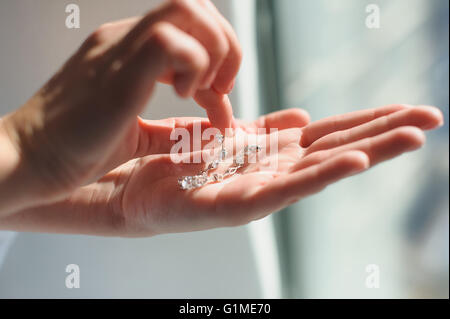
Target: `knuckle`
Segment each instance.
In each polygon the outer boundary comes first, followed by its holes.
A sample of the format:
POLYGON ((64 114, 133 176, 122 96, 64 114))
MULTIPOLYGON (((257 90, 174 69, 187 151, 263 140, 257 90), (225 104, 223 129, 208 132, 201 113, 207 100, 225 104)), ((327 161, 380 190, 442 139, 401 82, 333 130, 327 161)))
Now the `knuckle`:
POLYGON ((159 22, 154 25, 153 26, 151 32, 151 38, 157 40, 162 41, 166 41, 167 38, 168 26, 165 22, 159 22))
POLYGON ((168 43, 169 38, 168 33, 168 26, 166 23, 160 22, 161 23, 156 23, 152 28, 150 39, 149 44, 150 42, 150 46, 156 46, 163 50, 166 50, 168 43))
POLYGON ((103 35, 106 32, 110 29, 113 24, 108 22, 106 23, 104 23, 99 26, 96 31, 103 35))
POLYGON ((192 7, 192 0, 172 0, 171 5, 174 10, 183 14, 184 18, 190 19, 194 18, 195 14, 195 12, 192 7))
POLYGON ((89 42, 93 43, 94 44, 98 44, 102 42, 104 38, 106 32, 109 27, 109 24, 107 23, 99 26, 96 30, 92 32, 88 38, 89 42))
POLYGON ((213 54, 221 58, 224 58, 228 53, 230 49, 230 46, 225 36, 218 30, 214 31, 216 33, 214 38, 215 42, 214 44, 214 48, 211 50, 213 54))
POLYGON ((207 69, 209 65, 209 60, 208 56, 206 52, 202 50, 197 51, 199 52, 187 51, 185 53, 185 58, 186 62, 190 65, 192 69, 199 72, 203 71, 207 69))
POLYGON ((96 30, 90 34, 85 41, 82 47, 88 49, 89 49, 98 45, 101 43, 101 39, 100 32, 97 30, 96 30))

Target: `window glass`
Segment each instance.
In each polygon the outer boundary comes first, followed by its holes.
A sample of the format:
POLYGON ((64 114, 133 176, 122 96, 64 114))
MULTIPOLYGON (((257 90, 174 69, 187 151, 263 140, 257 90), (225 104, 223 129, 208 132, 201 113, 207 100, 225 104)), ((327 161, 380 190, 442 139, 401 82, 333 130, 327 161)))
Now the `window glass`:
POLYGON ((448 163, 448 106, 449 34, 448 1, 406 0, 376 1, 380 18, 380 28, 369 28, 365 22, 372 12, 367 6, 375 1, 347 0, 278 0, 259 3, 260 49, 272 48, 272 55, 261 51, 262 87, 275 93, 266 98, 266 106, 275 104, 280 108, 298 107, 307 109, 314 120, 335 114, 394 103, 437 105, 445 114, 445 127, 427 134, 427 145, 422 149, 380 165, 361 175, 341 182, 312 197, 305 199, 276 216, 284 267, 285 294, 291 297, 381 297, 385 298, 434 297, 448 297, 449 236, 448 163), (379 275, 379 288, 371 286, 372 275, 379 275))

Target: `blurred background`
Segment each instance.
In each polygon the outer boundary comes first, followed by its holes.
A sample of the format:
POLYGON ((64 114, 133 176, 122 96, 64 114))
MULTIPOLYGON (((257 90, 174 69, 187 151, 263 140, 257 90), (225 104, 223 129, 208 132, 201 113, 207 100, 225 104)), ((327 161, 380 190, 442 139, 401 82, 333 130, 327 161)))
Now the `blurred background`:
MULTIPOLYGON (((330 115, 393 103, 437 105, 445 114, 445 126, 427 135, 427 144, 423 149, 378 166, 366 173, 341 182, 280 212, 248 226, 185 234, 167 235, 144 239, 129 239, 40 234, 20 234, 0 232, 0 264, 6 246, 10 246, 0 269, 0 298, 110 298, 424 298, 449 298, 449 139, 448 120, 449 98, 449 2, 445 0, 275 0, 217 0, 213 1, 235 27, 244 49, 244 60, 236 87, 231 96, 236 115, 248 119, 256 118, 260 114, 284 108, 297 107, 307 109, 314 120, 330 115), (81 275, 81 289, 67 289, 64 285, 66 264, 79 264, 81 275), (366 26, 368 4, 376 4, 380 11, 380 28, 371 29, 366 26), (379 288, 366 287, 368 264, 379 268, 379 288)), ((70 1, 48 0, 0 1, 0 116, 18 108, 50 77, 96 27, 105 22, 144 13, 161 2, 156 0, 90 0, 70 1), (65 28, 65 6, 70 3, 79 4, 81 12, 81 29, 65 28)), ((203 116, 204 112, 191 102, 178 99, 169 87, 159 86, 143 117, 155 119, 176 116, 203 116)))

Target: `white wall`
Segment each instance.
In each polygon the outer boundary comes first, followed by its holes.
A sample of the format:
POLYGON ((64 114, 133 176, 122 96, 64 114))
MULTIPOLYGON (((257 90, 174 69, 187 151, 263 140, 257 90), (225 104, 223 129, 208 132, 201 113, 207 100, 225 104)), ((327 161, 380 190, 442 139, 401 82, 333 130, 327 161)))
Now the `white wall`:
MULTIPOLYGON (((19 234, 10 251, 0 272, 0 297, 12 298, 81 297, 106 298, 110 297, 137 298, 223 298, 227 297, 246 298, 257 298, 261 295, 246 227, 232 228, 193 233, 161 236, 147 239, 127 239, 41 234, 19 234), (81 269, 81 289, 65 289, 65 266, 71 263, 77 263, 81 269)), ((118 0, 91 0, 69 1, 47 0, 0 1, 0 116, 20 106, 50 77, 95 27, 105 22, 143 13, 161 1, 149 0, 122 1, 118 0), (65 28, 65 6, 69 3, 78 3, 81 9, 81 30, 69 30, 65 28)), ((177 99, 169 87, 159 87, 144 116, 155 119, 173 116, 191 116, 204 115, 203 111, 191 102, 177 99)), ((228 16, 231 0, 215 1, 224 14, 228 16)))

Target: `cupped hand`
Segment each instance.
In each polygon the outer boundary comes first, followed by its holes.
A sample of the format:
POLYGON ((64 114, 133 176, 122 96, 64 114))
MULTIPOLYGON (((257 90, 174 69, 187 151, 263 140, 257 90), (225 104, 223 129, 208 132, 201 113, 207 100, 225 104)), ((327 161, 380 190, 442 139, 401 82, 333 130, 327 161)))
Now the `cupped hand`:
MULTIPOLYGON (((309 117, 304 111, 293 109, 275 112, 250 123, 237 121, 238 127, 247 133, 241 135, 249 137, 261 128, 269 129, 276 128, 275 132, 257 135, 260 142, 277 136, 276 153, 268 151, 265 156, 245 165, 238 174, 219 183, 212 183, 196 189, 182 190, 176 181, 182 176, 197 174, 206 164, 174 163, 169 152, 176 141, 169 141, 173 127, 187 128, 190 132, 195 121, 200 121, 203 129, 211 126, 207 120, 186 118, 157 121, 141 121, 149 133, 148 149, 141 149, 143 153, 153 153, 122 165, 112 171, 95 183, 78 189, 67 199, 53 207, 45 207, 45 213, 57 226, 59 218, 64 219, 64 214, 57 215, 56 211, 79 217, 79 222, 74 221, 63 231, 125 236, 148 236, 165 233, 193 231, 218 227, 242 225, 265 216, 314 193, 339 180, 365 170, 381 162, 421 147, 425 141, 423 130, 434 129, 443 123, 442 115, 437 108, 426 106, 411 107, 403 105, 392 105, 373 109, 365 110, 332 117, 308 124, 309 117), (103 223, 98 223, 106 217, 113 220, 114 228, 105 228, 103 223), (80 227, 84 224, 92 227, 80 227)), ((30 214, 35 222, 43 217, 35 212, 30 214)), ((22 217, 22 227, 18 230, 29 230, 23 222, 26 218, 22 217)), ((52 232, 47 223, 43 227, 52 232)))
POLYGON ((117 166, 135 158, 146 142, 138 114, 143 110, 151 96, 155 83, 159 81, 172 85, 180 97, 193 97, 199 105, 205 108, 212 125, 222 130, 232 125, 232 109, 226 94, 232 89, 241 61, 241 49, 233 29, 209 0, 174 0, 166 2, 143 17, 128 19, 103 25, 91 35, 59 72, 20 109, 1 119, 0 130, 5 130, 18 153, 16 166, 20 168, 19 188, 21 193, 30 193, 30 203, 46 202, 65 197, 78 187, 95 181, 117 166))

